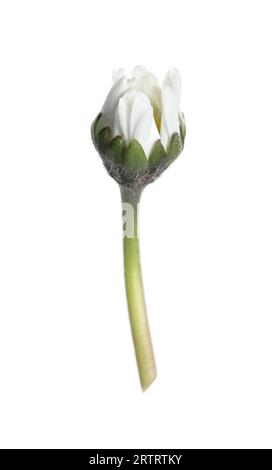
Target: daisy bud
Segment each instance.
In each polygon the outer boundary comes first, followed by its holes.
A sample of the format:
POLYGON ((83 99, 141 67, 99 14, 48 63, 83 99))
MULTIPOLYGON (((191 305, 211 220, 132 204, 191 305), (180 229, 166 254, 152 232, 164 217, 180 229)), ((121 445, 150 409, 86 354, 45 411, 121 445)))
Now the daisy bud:
POLYGON ((99 114, 92 125, 92 138, 108 172, 119 184, 128 187, 143 187, 157 178, 175 159, 183 149, 185 137, 185 128, 184 115, 180 112, 181 80, 178 70, 174 68, 168 71, 161 87, 155 75, 142 66, 138 66, 133 69, 132 78, 127 78, 123 69, 116 69, 113 73, 114 83, 99 114))

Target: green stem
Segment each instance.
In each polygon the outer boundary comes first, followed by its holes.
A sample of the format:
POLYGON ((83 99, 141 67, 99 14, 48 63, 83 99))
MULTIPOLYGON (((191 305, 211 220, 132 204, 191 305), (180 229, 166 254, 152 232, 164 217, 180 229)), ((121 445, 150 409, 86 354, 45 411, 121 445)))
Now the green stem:
POLYGON ((156 368, 153 351, 147 316, 143 287, 141 271, 139 246, 138 229, 138 207, 141 194, 141 190, 134 190, 130 188, 121 187, 121 193, 123 205, 123 214, 126 213, 126 222, 123 240, 125 280, 129 315, 131 328, 138 368, 142 389, 146 390, 156 378, 156 368), (129 222, 127 217, 130 210, 130 206, 133 211, 132 224, 134 221, 134 234, 133 231, 133 226, 127 227, 129 222))

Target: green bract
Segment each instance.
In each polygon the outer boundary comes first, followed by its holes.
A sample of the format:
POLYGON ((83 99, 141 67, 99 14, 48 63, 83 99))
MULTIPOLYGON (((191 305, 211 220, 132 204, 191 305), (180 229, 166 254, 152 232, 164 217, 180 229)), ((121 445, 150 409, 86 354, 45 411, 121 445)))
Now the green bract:
POLYGON ((149 155, 146 155, 141 145, 137 140, 133 139, 127 144, 121 136, 117 136, 113 137, 110 127, 105 127, 101 129, 100 122, 103 113, 100 113, 94 121, 91 127, 92 140, 108 172, 119 184, 132 187, 143 187, 152 182, 176 159, 183 149, 186 132, 185 123, 183 113, 180 117, 180 132, 172 135, 167 151, 164 148, 160 140, 157 140, 154 144, 149 155))

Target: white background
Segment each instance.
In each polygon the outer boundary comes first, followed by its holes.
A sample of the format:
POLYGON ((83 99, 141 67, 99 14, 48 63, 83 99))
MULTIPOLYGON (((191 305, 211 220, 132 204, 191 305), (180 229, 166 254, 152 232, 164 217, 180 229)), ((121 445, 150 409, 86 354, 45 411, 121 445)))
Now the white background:
POLYGON ((272 296, 272 229, 271 216, 272 194, 272 79, 271 48, 272 38, 270 1, 231 0, 103 1, 1 1, 0 13, 1 81, 0 94, 0 447, 107 448, 157 448, 272 447, 272 296), (114 65, 125 66, 128 71, 136 64, 145 64, 161 78, 169 67, 176 66, 181 70, 183 82, 182 109, 185 114, 188 133, 184 152, 177 162, 155 183, 146 189, 141 208, 141 250, 146 296, 159 374, 151 388, 144 395, 140 389, 128 321, 123 276, 121 213, 118 186, 107 175, 91 142, 89 125, 100 109, 111 84, 111 70, 114 65))

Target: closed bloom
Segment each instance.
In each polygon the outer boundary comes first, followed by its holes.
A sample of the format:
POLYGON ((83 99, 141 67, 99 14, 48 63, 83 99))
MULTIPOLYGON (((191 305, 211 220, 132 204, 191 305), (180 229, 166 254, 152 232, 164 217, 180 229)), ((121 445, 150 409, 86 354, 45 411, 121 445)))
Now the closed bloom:
POLYGON ((94 123, 92 129, 93 140, 110 174, 121 184, 127 183, 120 176, 120 167, 117 175, 110 163, 122 165, 129 170, 145 171, 146 177, 145 184, 154 180, 154 168, 158 176, 181 151, 184 145, 185 133, 184 117, 180 110, 181 86, 181 80, 179 72, 175 67, 167 72, 161 88, 155 75, 143 66, 135 66, 131 78, 127 78, 123 69, 113 69, 113 85, 107 97, 100 113, 94 123))

